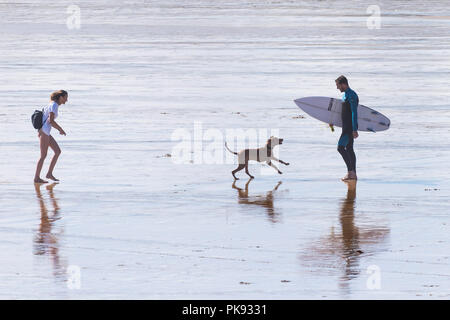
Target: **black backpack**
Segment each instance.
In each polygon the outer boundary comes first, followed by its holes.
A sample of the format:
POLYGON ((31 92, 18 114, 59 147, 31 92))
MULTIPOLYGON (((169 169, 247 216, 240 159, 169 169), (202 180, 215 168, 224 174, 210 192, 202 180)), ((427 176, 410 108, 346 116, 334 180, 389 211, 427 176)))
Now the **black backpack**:
POLYGON ((31 117, 31 120, 34 128, 38 130, 41 129, 44 123, 43 122, 43 108, 42 111, 38 110, 35 110, 31 117))

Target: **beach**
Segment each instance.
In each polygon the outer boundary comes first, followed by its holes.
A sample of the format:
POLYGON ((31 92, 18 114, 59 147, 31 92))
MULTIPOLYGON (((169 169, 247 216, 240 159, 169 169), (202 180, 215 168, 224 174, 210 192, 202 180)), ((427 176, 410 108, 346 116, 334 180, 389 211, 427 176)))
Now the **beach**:
MULTIPOLYGON (((164 1, 79 1, 80 26, 70 29, 67 21, 69 1, 51 4, 41 1, 7 2, 0 4, 0 71, 4 80, 0 84, 0 122, 3 133, 0 142, 0 299, 434 299, 450 299, 450 189, 448 164, 450 159, 450 93, 447 86, 450 73, 450 22, 446 1, 377 1, 307 1, 300 3, 289 1, 197 1, 175 3, 164 1), (363 104, 385 114, 392 122, 389 130, 375 133, 361 132, 355 142, 358 178, 356 185, 341 182, 347 170, 336 148, 340 132, 306 115, 292 100, 307 96, 341 97, 333 80, 344 73, 363 104), (61 183, 36 186, 32 181, 39 154, 39 141, 30 121, 31 114, 48 103, 50 93, 60 88, 69 91, 68 104, 60 106, 58 121, 68 136, 51 131, 63 151, 54 170, 61 183), (250 163, 250 171, 256 178, 250 181, 243 170, 236 175, 241 179, 235 182, 230 172, 237 166, 236 158, 223 148, 226 140, 232 150, 262 146, 270 134, 285 139, 278 157, 291 165, 277 164, 283 175, 262 164, 250 163), (380 29, 367 27, 367 7, 378 4, 381 9, 380 29), (245 133, 251 138, 240 141, 235 132, 245 133)), ((50 150, 42 174, 50 163, 50 150)))

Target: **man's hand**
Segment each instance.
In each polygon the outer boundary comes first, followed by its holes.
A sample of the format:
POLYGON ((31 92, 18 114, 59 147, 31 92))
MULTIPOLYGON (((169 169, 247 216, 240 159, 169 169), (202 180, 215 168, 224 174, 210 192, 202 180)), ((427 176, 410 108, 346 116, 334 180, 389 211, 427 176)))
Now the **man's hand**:
POLYGON ((359 135, 357 131, 353 131, 353 138, 356 139, 359 135))

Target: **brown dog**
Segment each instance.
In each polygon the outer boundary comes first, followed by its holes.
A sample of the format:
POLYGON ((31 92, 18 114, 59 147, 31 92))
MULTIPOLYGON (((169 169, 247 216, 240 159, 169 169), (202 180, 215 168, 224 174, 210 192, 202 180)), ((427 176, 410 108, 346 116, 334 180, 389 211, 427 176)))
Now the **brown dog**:
POLYGON ((272 149, 276 146, 282 144, 283 139, 272 136, 267 140, 266 146, 256 149, 245 149, 239 152, 235 152, 229 149, 225 141, 225 146, 228 151, 238 156, 238 167, 234 170, 232 172, 234 179, 238 180, 235 175, 235 173, 245 168, 245 172, 251 177, 249 178, 255 178, 248 172, 248 161, 252 160, 260 162, 265 162, 276 170, 277 170, 279 174, 283 173, 270 161, 274 160, 286 165, 290 165, 287 163, 274 157, 272 149))

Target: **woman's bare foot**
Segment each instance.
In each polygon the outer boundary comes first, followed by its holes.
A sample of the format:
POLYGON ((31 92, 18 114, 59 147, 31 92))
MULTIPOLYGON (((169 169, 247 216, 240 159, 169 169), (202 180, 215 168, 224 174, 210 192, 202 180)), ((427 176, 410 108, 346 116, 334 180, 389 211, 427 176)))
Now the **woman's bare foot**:
POLYGON ((34 183, 48 183, 48 181, 43 180, 39 178, 38 179, 34 179, 34 183))
POLYGON ((54 181, 58 181, 60 180, 56 178, 51 174, 47 174, 46 177, 48 179, 50 179, 54 181))

